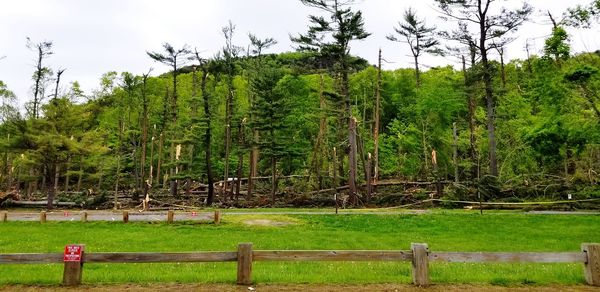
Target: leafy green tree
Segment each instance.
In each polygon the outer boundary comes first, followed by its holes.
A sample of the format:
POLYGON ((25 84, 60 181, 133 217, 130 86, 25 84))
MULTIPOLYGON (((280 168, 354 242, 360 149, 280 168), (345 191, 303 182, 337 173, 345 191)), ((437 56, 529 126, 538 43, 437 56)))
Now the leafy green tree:
POLYGON ((600 0, 594 0, 586 6, 577 5, 576 7, 568 9, 564 16, 566 24, 573 27, 590 28, 592 25, 592 20, 600 18, 600 0))
POLYGON ((437 28, 426 26, 425 21, 418 18, 415 11, 411 8, 404 11, 403 22, 399 22, 397 27, 394 28, 395 32, 398 36, 391 34, 387 36, 387 39, 391 41, 404 43, 408 44, 414 59, 416 80, 417 87, 420 87, 420 79, 419 58, 424 52, 429 53, 440 53, 440 50, 436 47, 441 43, 435 38, 434 33, 437 28))
POLYGON ((0 123, 4 123, 19 114, 16 106, 17 98, 15 94, 10 90, 9 90, 4 82, 0 80, 0 123))
POLYGON ((599 72, 600 70, 596 67, 586 64, 575 68, 569 72, 565 75, 565 79, 574 84, 582 92, 582 96, 586 99, 590 107, 593 111, 600 122, 600 111, 597 104, 600 99, 598 92, 600 88, 598 80, 599 78, 599 72))
MULTIPOLYGON (((276 39, 270 38, 261 39, 255 35, 248 34, 251 44, 251 52, 254 57, 250 62, 249 75, 250 83, 255 74, 257 74, 261 71, 263 60, 263 51, 269 48, 277 43, 276 39)), ((259 139, 259 130, 252 126, 251 148, 249 162, 250 160, 250 169, 248 177, 247 196, 247 200, 251 200, 254 186, 254 177, 256 177, 258 173, 258 169, 259 151, 258 147, 259 139)), ((250 109, 254 108, 255 100, 255 94, 251 93, 249 94, 250 109)), ((249 123, 252 124, 255 118, 253 114, 253 109, 249 113, 249 123)))
POLYGON ((286 104, 286 99, 277 85, 283 76, 283 72, 278 68, 272 65, 264 65, 252 80, 252 86, 253 90, 256 94, 255 101, 252 112, 255 118, 252 122, 252 126, 262 133, 261 134, 258 146, 264 156, 269 157, 270 161, 272 181, 271 188, 271 196, 272 204, 275 204, 277 189, 277 161, 286 155, 286 145, 284 141, 285 138, 281 135, 285 119, 289 110, 286 104))
POLYGON ((225 110, 225 138, 224 142, 225 148, 224 173, 223 187, 222 192, 227 199, 226 195, 229 176, 229 159, 231 148, 232 135, 231 130, 233 124, 234 108, 234 81, 236 70, 236 65, 235 61, 242 50, 243 49, 233 43, 233 38, 235 31, 235 26, 230 20, 228 25, 222 28, 222 32, 225 39, 225 45, 222 50, 224 70, 226 74, 227 90, 225 110))
POLYGON ((493 68, 489 60, 489 51, 495 47, 502 46, 502 38, 515 31, 529 16, 533 9, 529 4, 524 3, 522 7, 511 11, 503 7, 499 7, 493 6, 494 0, 436 0, 439 7, 446 18, 456 20, 462 33, 458 33, 463 36, 468 35, 469 30, 468 26, 473 26, 476 33, 472 39, 479 41, 472 43, 478 50, 481 57, 482 71, 482 77, 485 87, 488 139, 489 147, 490 173, 493 177, 498 175, 497 152, 497 146, 495 130, 495 110, 497 102, 494 94, 493 83, 493 68), (493 11, 501 11, 497 14, 493 14, 493 11))
POLYGON ((553 28, 551 36, 545 41, 544 52, 545 56, 552 57, 558 63, 565 60, 569 58, 570 55, 569 36, 565 29, 561 26, 557 26, 553 28))
MULTIPOLYGON (((152 59, 158 62, 162 63, 171 67, 172 80, 173 84, 171 102, 171 114, 173 131, 172 134, 173 139, 171 145, 171 163, 175 164, 176 169, 177 168, 174 140, 178 132, 176 128, 178 111, 177 76, 178 76, 180 67, 184 65, 187 60, 188 56, 191 52, 186 44, 181 49, 176 49, 168 43, 164 43, 163 46, 166 54, 155 52, 147 52, 147 55, 152 59)), ((177 197, 178 187, 178 181, 172 179, 170 183, 171 196, 177 197)), ((171 173, 172 177, 174 172, 172 168, 171 173)))
MULTIPOLYGON (((361 11, 354 12, 351 8, 355 1, 351 0, 300 0, 304 5, 316 8, 328 14, 328 19, 322 16, 310 15, 309 19, 311 23, 306 34, 301 34, 296 37, 292 37, 292 41, 298 44, 300 50, 318 52, 321 58, 331 62, 330 70, 340 75, 339 94, 344 101, 345 108, 344 117, 348 125, 348 141, 353 141, 353 130, 351 106, 351 101, 349 91, 350 57, 350 41, 366 39, 370 35, 364 28, 364 22, 361 11)), ((352 203, 357 203, 356 172, 356 145, 350 144, 348 165, 349 169, 348 185, 352 203)))

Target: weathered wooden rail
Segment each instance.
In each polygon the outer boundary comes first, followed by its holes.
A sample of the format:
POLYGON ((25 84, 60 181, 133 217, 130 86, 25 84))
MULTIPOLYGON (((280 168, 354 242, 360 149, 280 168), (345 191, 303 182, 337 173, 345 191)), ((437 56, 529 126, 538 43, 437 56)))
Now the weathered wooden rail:
MULTIPOLYGON (((149 212, 141 213, 125 211, 121 211, 122 218, 122 222, 126 223, 130 222, 130 217, 152 215, 160 215, 158 216, 166 215, 166 223, 171 224, 175 222, 176 212, 172 210, 168 210, 166 214, 149 212)), ((78 215, 81 222, 85 222, 89 221, 89 216, 107 216, 107 214, 89 213, 86 210, 81 212, 75 212, 73 215, 69 212, 64 212, 65 217, 55 221, 66 221, 64 218, 70 218, 74 220, 74 215, 78 215)), ((38 216, 38 221, 41 223, 47 223, 49 213, 46 211, 41 211, 38 216)), ((215 224, 219 224, 222 217, 221 211, 217 209, 212 217, 215 224)), ((0 223, 8 222, 10 217, 8 212, 4 211, 0 213, 0 223)), ((12 215, 17 217, 25 215, 31 219, 26 221, 34 221, 33 218, 36 215, 32 213, 20 213, 12 215)), ((55 219, 60 216, 58 212, 54 214, 55 219)), ((197 217, 199 212, 193 212, 185 212, 188 213, 193 213, 197 217)), ((118 217, 116 212, 110 214, 118 217)), ((111 221, 108 219, 103 220, 95 220, 98 221, 111 221)), ((116 220, 113 216, 112 221, 116 220)), ((179 213, 180 217, 183 214, 179 213)))
MULTIPOLYGON (((237 251, 223 252, 219 251, 203 252, 149 253, 82 253, 79 262, 64 261, 63 285, 69 286, 81 284, 83 267, 84 263, 160 263, 183 262, 237 262, 237 283, 241 285, 252 285, 252 263, 259 261, 403 261, 412 263, 412 282, 418 286, 426 286, 430 284, 429 271, 429 262, 449 262, 453 263, 478 262, 539 263, 583 263, 586 282, 593 286, 600 286, 600 244, 593 243, 582 243, 580 252, 433 252, 429 251, 427 244, 411 244, 411 250, 386 251, 366 250, 253 250, 252 243, 240 243, 237 251)), ((59 253, 31 253, 27 254, 0 254, 0 264, 36 264, 59 263, 66 259, 66 255, 59 253)))

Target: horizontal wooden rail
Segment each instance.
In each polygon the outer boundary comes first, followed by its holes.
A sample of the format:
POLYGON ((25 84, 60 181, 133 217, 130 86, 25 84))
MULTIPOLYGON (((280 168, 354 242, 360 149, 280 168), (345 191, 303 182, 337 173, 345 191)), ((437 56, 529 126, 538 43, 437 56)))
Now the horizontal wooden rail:
POLYGON ((348 251, 347 250, 341 251, 310 250, 269 251, 257 251, 259 250, 253 252, 253 260, 256 261, 412 261, 412 255, 411 251, 348 251))
POLYGON ((158 263, 181 262, 226 262, 237 261, 237 252, 190 252, 188 253, 86 253, 84 262, 89 263, 158 263))
MULTIPOLYGON (((84 211, 71 213, 67 211, 62 213, 58 212, 53 212, 42 211, 39 213, 30 213, 18 212, 12 213, 4 212, 0 212, 0 223, 4 223, 10 221, 34 221, 39 220, 42 224, 51 221, 73 221, 77 215, 80 222, 99 221, 115 221, 115 218, 122 217, 122 222, 127 223, 133 221, 156 221, 164 219, 167 223, 172 224, 176 217, 184 218, 180 220, 203 221, 210 220, 210 212, 198 212, 194 211, 188 212, 180 212, 178 213, 173 210, 169 210, 166 212, 146 212, 141 213, 124 210, 120 214, 113 212, 90 212, 84 211)), ((213 221, 215 224, 219 224, 222 218, 222 214, 220 209, 214 210, 213 221)))
POLYGON ((429 262, 450 262, 454 263, 493 262, 522 263, 583 263, 586 281, 589 285, 600 286, 600 244, 582 244, 580 252, 430 252, 427 244, 412 244, 411 250, 382 251, 378 250, 253 250, 251 242, 238 245, 238 251, 174 252, 169 253, 155 252, 140 253, 136 252, 106 253, 82 253, 76 264, 71 261, 67 261, 67 250, 65 254, 57 253, 34 253, 0 254, 0 264, 35 264, 60 263, 64 261, 65 267, 63 285, 78 285, 81 281, 81 272, 83 268, 83 263, 158 263, 181 262, 238 262, 238 284, 248 285, 252 284, 252 263, 256 261, 408 261, 412 263, 412 276, 414 285, 425 286, 430 285, 429 274, 429 262))
POLYGON ((586 259, 586 255, 582 252, 567 252, 557 253, 541 252, 537 253, 533 252, 480 252, 434 252, 429 254, 429 261, 448 262, 514 262, 549 263, 583 263, 586 259))
POLYGON ((34 264, 57 263, 63 263, 63 253, 17 253, 15 254, 0 254, 0 264, 34 264))

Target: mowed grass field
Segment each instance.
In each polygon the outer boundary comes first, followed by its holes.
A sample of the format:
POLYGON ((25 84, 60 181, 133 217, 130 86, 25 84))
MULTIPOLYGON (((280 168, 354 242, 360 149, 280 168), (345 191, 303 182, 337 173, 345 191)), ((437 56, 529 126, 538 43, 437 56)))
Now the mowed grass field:
MULTIPOLYGON (((332 215, 314 214, 292 215, 246 214, 224 214, 221 225, 178 222, 169 226, 165 223, 73 222, 14 222, 0 223, 0 253, 61 252, 66 244, 79 243, 86 244, 86 252, 171 252, 194 251, 235 251, 239 242, 253 242, 254 249, 311 250, 323 249, 352 250, 409 250, 411 242, 428 243, 431 251, 543 251, 548 252, 579 251, 582 242, 600 242, 600 215, 540 215, 491 212, 481 215, 473 211, 457 212, 436 211, 429 214, 413 215, 365 214, 332 215), (279 226, 247 225, 248 221, 254 223, 284 222, 279 226)), ((327 283, 331 284, 410 283, 410 263, 370 262, 254 262, 253 278, 256 283, 327 283)), ((581 285, 585 284, 582 264, 484 264, 430 263, 431 282, 438 284, 487 284, 508 286, 521 285, 581 285)), ((83 282, 89 284, 116 283, 236 283, 236 263, 174 263, 170 264, 85 264, 83 282)), ((0 265, 0 285, 22 284, 29 285, 59 285, 62 279, 62 264, 48 264, 44 265, 0 265)))

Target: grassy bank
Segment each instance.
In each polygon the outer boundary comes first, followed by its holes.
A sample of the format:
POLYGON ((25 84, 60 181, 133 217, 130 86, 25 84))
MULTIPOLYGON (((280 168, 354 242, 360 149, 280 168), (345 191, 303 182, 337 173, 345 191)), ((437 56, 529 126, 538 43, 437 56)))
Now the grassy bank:
MULTIPOLYGON (((11 222, 0 224, 0 253, 31 252, 60 252, 68 243, 85 243, 88 252, 101 252, 235 250, 239 242, 254 242, 254 249, 380 249, 384 250, 409 249, 410 242, 425 242, 434 251, 578 251, 582 242, 600 242, 600 217, 591 215, 567 216, 490 213, 481 216, 474 213, 434 213, 421 215, 233 215, 224 217, 222 225, 181 223, 170 225, 159 223, 137 223, 125 224, 114 222, 51 222, 44 224, 29 222, 11 222), (283 226, 254 226, 245 223, 265 219, 274 222, 290 223, 283 226)), ((254 278, 257 283, 410 283, 410 263, 292 263, 260 263, 255 263, 254 278)), ((584 284, 583 272, 581 264, 452 264, 432 263, 431 278, 434 283, 483 283, 503 285, 526 284, 584 284)), ((84 283, 129 283, 172 282, 229 283, 235 282, 235 263, 208 263, 204 264, 85 264, 84 283)), ((62 276, 62 265, 0 265, 0 284, 59 284, 62 276)))

